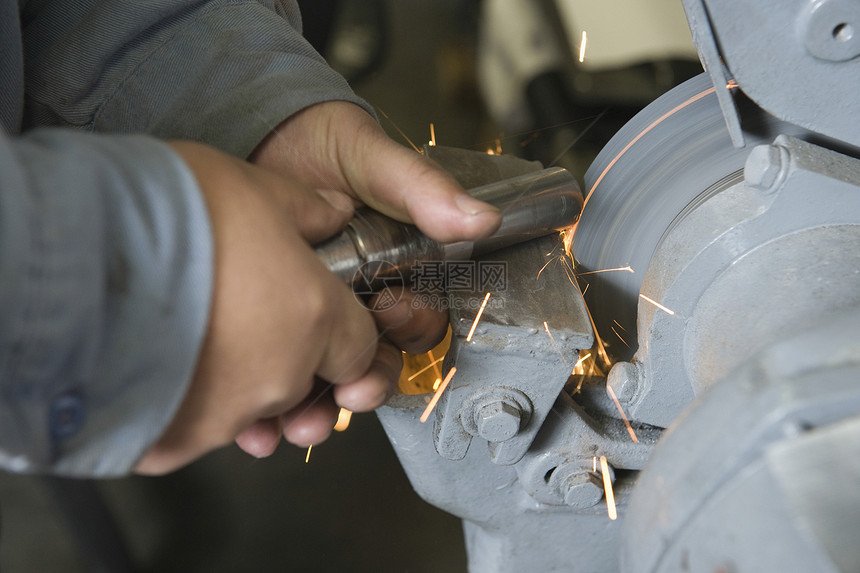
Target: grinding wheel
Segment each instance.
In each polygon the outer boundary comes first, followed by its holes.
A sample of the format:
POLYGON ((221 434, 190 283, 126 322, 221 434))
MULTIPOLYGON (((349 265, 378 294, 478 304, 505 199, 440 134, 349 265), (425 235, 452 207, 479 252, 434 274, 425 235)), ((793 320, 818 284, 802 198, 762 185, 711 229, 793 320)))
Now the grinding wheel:
POLYGON ((574 236, 572 252, 579 265, 577 271, 581 281, 588 284, 585 298, 598 331, 613 361, 630 359, 636 348, 636 316, 640 288, 653 255, 665 233, 683 213, 708 197, 742 181, 745 160, 752 146, 771 143, 780 132, 808 140, 809 132, 771 117, 736 91, 736 100, 742 118, 746 147, 733 147, 710 77, 703 73, 669 91, 644 109, 622 128, 601 151, 585 175, 586 203, 574 236), (586 273, 628 266, 635 272, 617 271, 586 273))

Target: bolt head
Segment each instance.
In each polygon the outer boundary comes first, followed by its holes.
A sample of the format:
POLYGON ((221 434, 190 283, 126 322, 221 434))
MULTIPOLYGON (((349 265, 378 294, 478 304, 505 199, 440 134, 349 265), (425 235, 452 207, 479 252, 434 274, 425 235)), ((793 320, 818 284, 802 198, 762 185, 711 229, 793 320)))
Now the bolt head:
POLYGON ((572 475, 564 482, 562 491, 565 503, 569 506, 576 509, 585 509, 595 506, 603 497, 603 490, 602 485, 598 477, 594 474, 590 472, 580 472, 572 475))
POLYGON ((612 390, 618 399, 623 404, 628 404, 632 402, 639 388, 641 381, 640 377, 641 373, 640 368, 635 364, 628 362, 618 362, 612 368, 607 378, 607 384, 612 390))
POLYGON ((478 408, 475 416, 475 420, 479 435, 491 442, 501 442, 511 439, 519 433, 521 421, 521 413, 518 407, 503 401, 495 401, 478 408))
POLYGON ((747 185, 760 190, 771 190, 777 183, 783 168, 782 148, 774 145, 761 145, 753 148, 747 158, 744 171, 745 181, 747 185))

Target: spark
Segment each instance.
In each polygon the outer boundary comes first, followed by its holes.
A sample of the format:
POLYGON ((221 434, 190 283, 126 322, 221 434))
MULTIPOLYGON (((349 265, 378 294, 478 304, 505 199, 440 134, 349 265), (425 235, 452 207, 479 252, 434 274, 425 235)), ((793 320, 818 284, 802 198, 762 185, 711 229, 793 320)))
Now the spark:
POLYGON ((417 153, 422 153, 422 150, 415 145, 412 141, 400 128, 381 108, 377 107, 377 111, 384 117, 390 121, 393 126, 397 131, 417 153))
POLYGON ((553 258, 546 262, 541 268, 537 274, 536 280, 537 279, 539 279, 543 271, 548 265, 556 260, 557 259, 553 258))
POLYGON ((336 431, 341 432, 346 430, 350 424, 352 413, 351 411, 345 408, 340 408, 336 424, 335 424, 333 429, 336 431))
POLYGON ((624 331, 626 332, 626 330, 617 320, 613 320, 614 323, 620 328, 624 331))
POLYGON ((586 306, 586 311, 588 316, 595 336, 595 340, 597 345, 598 356, 602 359, 607 366, 611 365, 611 361, 608 356, 603 341, 599 334, 595 324, 593 318, 587 305, 586 306))
POLYGON ((571 252, 573 239, 576 226, 574 226, 564 229, 561 232, 564 249, 565 254, 572 259, 572 255, 571 252))
POLYGON ((607 384, 606 388, 608 393, 612 399, 616 406, 624 422, 628 432, 633 442, 638 443, 638 439, 614 391, 611 386, 607 384))
POLYGON ((715 93, 715 87, 711 87, 693 96, 667 112, 653 122, 632 139, 610 162, 604 169, 598 177, 590 189, 583 203, 583 209, 584 209, 594 191, 604 178, 608 172, 629 149, 645 135, 665 120, 689 105, 710 94, 715 93))
POLYGON ((306 465, 309 461, 309 460, 313 446, 314 445, 309 445, 307 451, 305 461, 306 465))
POLYGON ((547 321, 544 321, 543 324, 553 346, 563 362, 565 362, 565 359, 561 351, 549 329, 547 321))
POLYGON ((425 423, 438 402, 441 395, 447 387, 449 383, 456 371, 456 367, 453 366, 434 394, 420 418, 420 423, 425 423))
POLYGON ((437 390, 442 381, 442 378, 438 377, 437 377, 433 384, 432 388, 435 392, 437 390))
POLYGON ((608 463, 605 456, 600 456, 600 463, 607 505, 608 516, 612 520, 617 520, 617 513, 611 479, 609 472, 608 463))
POLYGON ((583 290, 581 294, 584 296, 585 295, 587 291, 590 286, 590 284, 586 284, 586 288, 583 290))
POLYGON ((592 353, 589 352, 584 356, 579 359, 574 366, 574 370, 581 365, 584 361, 590 357, 591 357, 592 353))
POLYGON ((726 89, 730 90, 734 89, 739 88, 739 87, 738 83, 733 79, 728 80, 728 81, 726 85, 726 89))
POLYGON ((470 342, 472 338, 478 323, 480 319, 490 296, 490 292, 486 293, 486 294, 478 312, 473 323, 466 339, 467 342, 470 342))
POLYGON ((661 310, 662 310, 670 315, 675 315, 674 311, 666 307, 641 293, 639 297, 654 305, 661 310))
POLYGON ((597 458, 595 455, 593 458, 593 472, 596 473, 597 471, 597 458))
POLYGON ((623 344, 629 348, 630 348, 630 346, 618 332, 613 325, 612 327, 610 327, 613 332, 623 344))
POLYGON ((586 50, 587 40, 587 35, 585 30, 583 30, 582 33, 580 46, 579 57, 579 61, 580 63, 584 62, 586 50))
POLYGON ((407 382, 412 380, 426 371, 435 366, 445 358, 436 359, 432 362, 426 366, 422 368, 407 378, 407 382))
POLYGON ((429 146, 436 146, 436 140, 434 124, 431 121, 430 126, 430 140, 428 143, 429 146))
POLYGON ((636 272, 629 266, 604 269, 579 273, 577 273, 578 276, 582 276, 601 273, 619 271, 626 271, 632 273, 636 272))

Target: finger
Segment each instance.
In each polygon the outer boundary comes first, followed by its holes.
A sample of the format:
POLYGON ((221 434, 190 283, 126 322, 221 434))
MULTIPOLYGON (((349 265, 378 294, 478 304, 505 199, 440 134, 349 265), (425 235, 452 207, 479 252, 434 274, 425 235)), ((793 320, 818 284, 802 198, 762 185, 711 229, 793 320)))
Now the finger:
POLYGON ((326 189, 319 189, 312 191, 301 186, 281 179, 280 185, 270 184, 268 188, 272 191, 274 196, 281 204, 284 211, 298 230, 303 239, 312 245, 318 244, 343 230, 354 214, 354 208, 352 200, 346 195, 338 191, 326 189))
POLYGON ((394 392, 402 366, 402 352, 389 343, 381 342, 378 346, 376 355, 371 366, 365 375, 357 381, 348 384, 335 386, 332 389, 335 403, 339 406, 355 412, 370 411, 384 404, 394 392))
MULTIPOLYGON (((387 296, 385 300, 398 300, 395 304, 384 309, 374 310, 372 314, 378 328, 385 333, 386 338, 399 349, 414 354, 422 353, 434 347, 444 338, 449 322, 448 313, 431 307, 416 299, 415 294, 401 287, 391 287, 390 294, 393 298, 387 296)), ((375 295, 368 303, 370 309, 380 308, 375 303, 380 295, 375 295)))
POLYGON ((238 435, 235 439, 236 444, 245 452, 257 458, 269 457, 276 449, 280 441, 282 431, 281 426, 281 421, 279 417, 274 417, 257 421, 238 435))
POLYGON ((497 229, 501 221, 501 215, 495 207, 469 197, 453 177, 430 160, 399 145, 390 139, 374 123, 364 127, 363 132, 367 137, 362 146, 353 146, 353 156, 349 162, 348 179, 351 187, 366 204, 398 220, 414 222, 425 234, 441 242, 476 239, 487 236, 497 229))
POLYGON ((326 386, 322 393, 317 392, 289 412, 282 415, 280 420, 284 438, 289 442, 300 447, 306 447, 318 444, 326 440, 331 433, 336 422, 339 409, 334 402, 331 390, 326 386))

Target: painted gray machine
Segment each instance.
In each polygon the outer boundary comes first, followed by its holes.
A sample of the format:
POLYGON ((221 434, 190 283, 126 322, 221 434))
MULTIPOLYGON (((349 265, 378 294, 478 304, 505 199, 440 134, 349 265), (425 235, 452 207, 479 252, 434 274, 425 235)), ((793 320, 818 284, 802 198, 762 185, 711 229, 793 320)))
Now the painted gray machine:
POLYGON ((487 256, 507 263, 508 278, 503 307, 486 310, 471 341, 465 340, 484 292, 462 293, 450 316, 454 337, 443 368, 458 370, 427 424, 418 421, 430 395, 397 395, 378 414, 416 492, 429 502, 463 519, 472 573, 537 571, 632 572, 860 571, 860 159, 860 3, 855 0, 683 0, 706 73, 683 84, 644 109, 609 142, 585 175, 586 203, 572 243, 578 273, 589 286, 584 297, 561 263, 558 239, 545 237, 487 256), (591 348, 595 337, 589 314, 614 363, 606 379, 568 380, 581 351, 591 348), (620 518, 609 520, 595 457, 608 459, 620 518), (605 389, 610 386, 629 416, 638 441, 633 441, 605 389), (588 272, 630 266, 635 272, 588 272))

